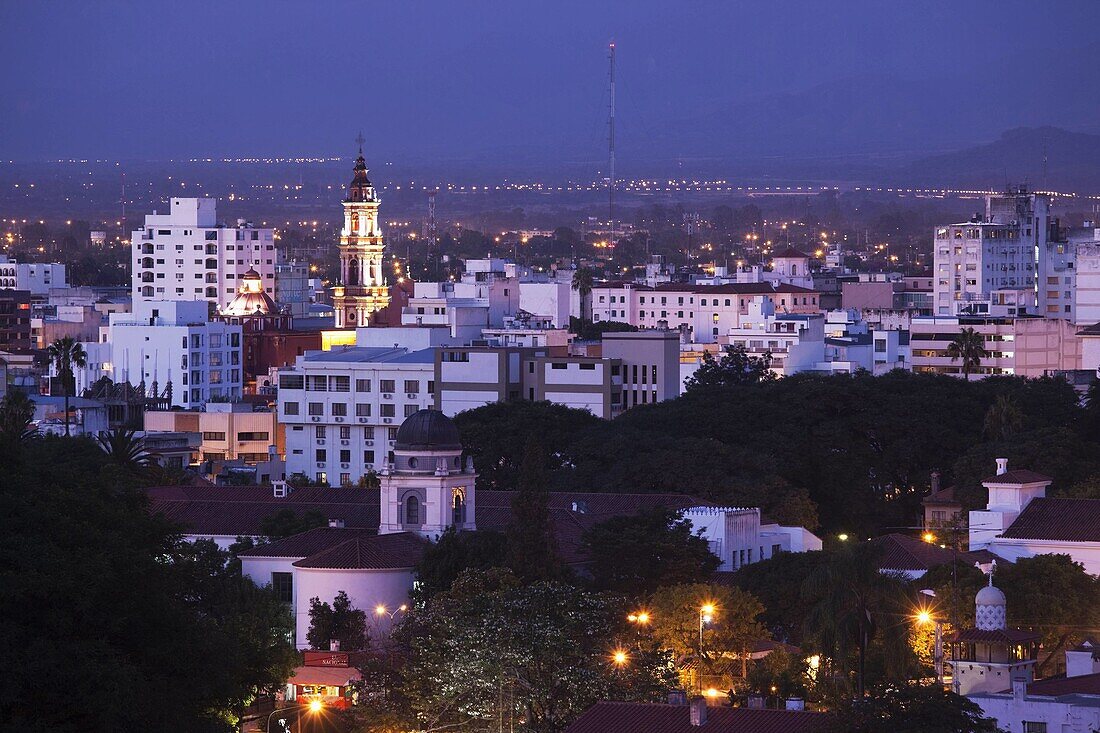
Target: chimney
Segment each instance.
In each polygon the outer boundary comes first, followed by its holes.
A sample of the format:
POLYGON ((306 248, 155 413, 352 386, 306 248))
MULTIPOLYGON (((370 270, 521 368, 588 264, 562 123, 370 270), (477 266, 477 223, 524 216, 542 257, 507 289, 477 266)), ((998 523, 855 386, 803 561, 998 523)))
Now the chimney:
POLYGON ((330 652, 340 652, 340 641, 337 639, 330 639, 330 652))
POLYGON ((704 725, 707 720, 707 706, 705 698, 701 696, 695 696, 690 700, 689 707, 690 722, 691 726, 695 727, 704 725))
POLYGON ((940 481, 941 475, 939 471, 933 471, 930 476, 931 486, 931 493, 936 494, 940 489, 940 481))
POLYGON ((996 475, 1000 476, 1008 472, 1008 458, 997 458, 996 461, 997 468, 996 475))
POLYGON ((1027 677, 1017 676, 1012 678, 1012 692, 1014 700, 1021 701, 1025 698, 1028 681, 1027 677))
POLYGON ((345 524, 343 519, 333 518, 329 518, 328 523, 328 528, 344 528, 345 524))
POLYGON ((688 701, 686 691, 682 690, 673 690, 668 693, 667 701, 669 705, 680 705, 678 706, 686 705, 688 701))

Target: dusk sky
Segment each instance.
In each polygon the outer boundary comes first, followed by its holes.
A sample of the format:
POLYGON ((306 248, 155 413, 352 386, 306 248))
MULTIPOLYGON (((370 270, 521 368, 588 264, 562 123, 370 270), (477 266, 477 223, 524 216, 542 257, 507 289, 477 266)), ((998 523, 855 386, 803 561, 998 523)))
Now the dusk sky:
MULTIPOLYGON (((454 2, 241 2, 5 2, 0 5, 0 157, 11 159, 346 155, 362 128, 369 156, 418 160, 521 156, 600 158, 606 146, 607 43, 617 43, 619 131, 623 154, 644 155, 656 148, 675 155, 677 145, 696 153, 738 137, 738 120, 760 119, 756 107, 778 115, 854 90, 867 90, 869 114, 892 109, 892 101, 874 99, 877 90, 915 82, 952 96, 916 100, 929 116, 925 127, 867 142, 890 151, 927 128, 927 139, 911 143, 930 148, 979 142, 1017 124, 1052 124, 1097 133, 1095 87, 1079 88, 1074 73, 1096 62, 1095 32, 1100 25, 1100 2, 886 2, 871 0, 780 2, 454 2), (1011 89, 1015 75, 1048 79, 1064 104, 1039 104, 1019 114, 1012 100, 997 108, 964 110, 963 89, 1011 89)), ((771 133, 768 121, 750 142, 761 153, 813 146, 812 126, 771 133)), ((1021 105, 1034 96, 1021 88, 1021 105)), ((834 122, 824 108, 821 125, 834 122)))

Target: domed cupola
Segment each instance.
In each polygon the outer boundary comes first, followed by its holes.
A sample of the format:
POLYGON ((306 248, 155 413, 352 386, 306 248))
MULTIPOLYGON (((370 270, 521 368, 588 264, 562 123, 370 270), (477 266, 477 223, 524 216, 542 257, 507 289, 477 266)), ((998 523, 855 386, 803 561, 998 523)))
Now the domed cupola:
POLYGON ((421 409, 406 419, 399 428, 394 447, 395 451, 461 451, 462 447, 457 428, 452 420, 440 411, 432 409, 421 409))
POLYGON ((371 202, 375 200, 375 192, 373 185, 369 179, 365 159, 360 148, 354 169, 352 182, 349 185, 347 202, 371 202))
POLYGON ((999 589, 992 585, 993 574, 989 573, 989 584, 979 590, 975 597, 976 611, 975 625, 977 629, 987 631, 1003 630, 1007 628, 1007 618, 1006 614, 1007 602, 1004 593, 999 589))

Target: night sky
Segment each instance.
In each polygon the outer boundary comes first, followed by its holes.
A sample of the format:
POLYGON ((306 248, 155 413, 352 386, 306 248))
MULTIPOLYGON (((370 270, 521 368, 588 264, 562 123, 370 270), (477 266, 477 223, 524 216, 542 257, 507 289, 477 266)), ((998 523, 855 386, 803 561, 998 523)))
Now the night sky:
POLYGON ((1050 124, 1100 134, 1095 81, 1100 3, 1022 0, 898 2, 880 0, 721 2, 633 0, 626 2, 358 2, 243 0, 208 2, 24 2, 0 1, 0 158, 28 161, 67 158, 167 159, 190 156, 345 156, 362 128, 370 157, 422 161, 489 158, 555 161, 601 157, 606 146, 607 43, 618 45, 620 143, 624 156, 703 154, 711 147, 765 154, 813 147, 815 127, 845 126, 848 113, 857 118, 852 137, 818 143, 828 149, 925 147, 930 150, 981 141, 1017 124, 1050 124), (986 92, 968 102, 968 89, 986 92), (1016 100, 1003 99, 1022 84, 1016 100))

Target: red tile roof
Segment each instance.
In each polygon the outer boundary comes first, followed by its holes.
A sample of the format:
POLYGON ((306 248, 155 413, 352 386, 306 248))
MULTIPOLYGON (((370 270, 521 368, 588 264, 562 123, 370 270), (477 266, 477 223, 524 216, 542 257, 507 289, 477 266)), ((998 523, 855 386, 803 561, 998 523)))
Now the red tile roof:
POLYGON ((885 570, 915 571, 927 569, 952 562, 954 554, 952 550, 942 548, 937 545, 901 534, 888 534, 871 540, 871 544, 880 547, 882 552, 878 559, 879 568, 885 570))
POLYGON ((1054 498, 1033 498, 1002 536, 1008 538, 1067 541, 1076 542, 1100 542, 1100 499, 1054 498))
POLYGON ((924 504, 960 504, 955 497, 955 487, 951 486, 931 493, 921 501, 924 504))
POLYGON ((329 549, 354 537, 376 535, 376 529, 367 529, 319 527, 298 534, 255 547, 239 553, 240 557, 291 558, 304 558, 329 549))
POLYGON ((361 680, 362 676, 358 669, 347 667, 300 666, 294 669, 288 682, 297 685, 309 685, 346 686, 351 682, 361 680))
POLYGON ((275 497, 270 486, 250 487, 219 487, 208 485, 154 487, 147 490, 150 512, 161 514, 181 527, 187 534, 235 536, 259 536, 261 520, 282 509, 290 509, 299 515, 312 510, 318 511, 327 519, 342 519, 345 527, 376 529, 379 522, 379 491, 356 488, 297 488, 284 498, 275 497))
POLYGON ((813 733, 826 730, 831 720, 829 715, 814 712, 722 707, 708 707, 706 723, 702 726, 691 726, 689 706, 648 703, 601 702, 588 709, 566 729, 566 733, 699 733, 703 731, 710 733, 813 733))
POLYGON ((982 483, 1007 484, 1020 484, 1039 483, 1044 482, 1049 483, 1054 480, 1050 477, 1027 469, 1014 469, 1001 474, 988 477, 983 479, 982 483))
POLYGON ((327 549, 293 563, 295 567, 313 569, 401 569, 414 567, 420 560, 430 543, 419 535, 409 532, 369 536, 361 533, 327 549))
POLYGON ((1026 692, 1030 695, 1055 697, 1065 695, 1079 694, 1084 695, 1100 695, 1100 673, 1089 674, 1070 677, 1061 677, 1039 680, 1028 685, 1026 692))
POLYGON ((1041 635, 1018 629, 990 630, 983 630, 975 628, 970 628, 948 636, 949 641, 974 642, 995 643, 1016 644, 1029 641, 1036 641, 1041 638, 1041 635))

